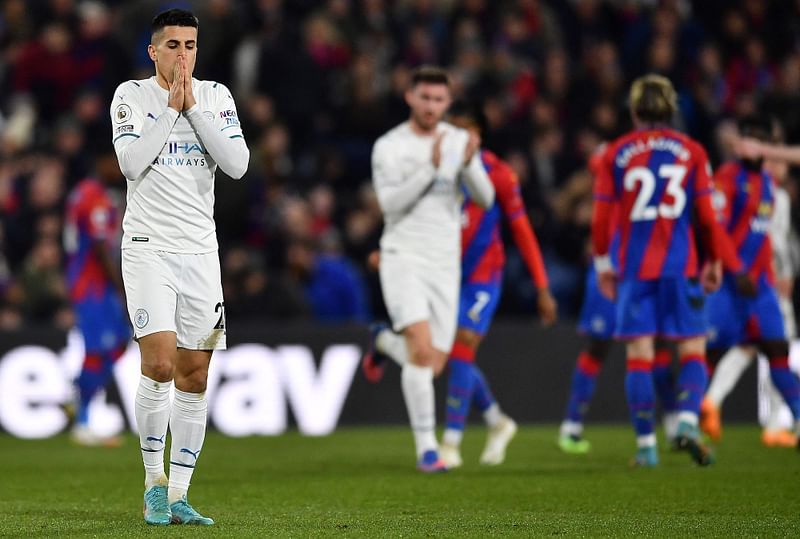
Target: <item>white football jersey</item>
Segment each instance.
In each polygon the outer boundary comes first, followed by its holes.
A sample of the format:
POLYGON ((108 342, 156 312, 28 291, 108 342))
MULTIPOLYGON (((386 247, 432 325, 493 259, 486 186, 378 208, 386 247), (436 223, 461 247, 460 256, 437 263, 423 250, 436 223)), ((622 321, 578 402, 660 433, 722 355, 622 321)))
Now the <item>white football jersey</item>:
POLYGON ((168 107, 168 91, 157 84, 155 76, 144 80, 131 80, 120 84, 115 93, 110 109, 113 131, 113 143, 119 159, 121 168, 127 179, 127 205, 123 221, 122 248, 161 250, 176 253, 206 253, 218 250, 214 217, 214 180, 218 162, 224 170, 237 170, 233 177, 241 177, 247 167, 249 152, 245 145, 234 101, 229 90, 222 84, 211 81, 192 80, 193 93, 198 105, 180 114, 168 107), (227 169, 222 163, 232 157, 236 162, 227 169))
POLYGON ((791 198, 785 189, 774 184, 774 200, 769 233, 773 254, 773 261, 776 274, 783 278, 790 278, 794 276, 794 272, 791 248, 791 198))
MULTIPOLYGON (((445 122, 438 123, 437 133, 445 132, 441 147, 441 160, 438 169, 434 168, 431 159, 435 137, 419 135, 405 121, 376 140, 372 155, 373 184, 384 215, 384 229, 381 241, 381 250, 416 255, 420 261, 438 266, 457 267, 460 263, 461 214, 462 192, 461 180, 464 154, 468 139, 468 132, 445 122)), ((469 169, 483 190, 493 196, 493 189, 476 152, 469 169)))

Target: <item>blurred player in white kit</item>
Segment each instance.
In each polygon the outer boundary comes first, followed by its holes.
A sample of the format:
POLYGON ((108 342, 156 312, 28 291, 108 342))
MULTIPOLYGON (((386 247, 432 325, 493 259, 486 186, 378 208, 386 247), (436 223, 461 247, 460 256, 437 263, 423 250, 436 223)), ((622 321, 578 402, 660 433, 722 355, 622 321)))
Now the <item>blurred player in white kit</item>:
POLYGON ((446 467, 439 457, 435 429, 435 409, 433 379, 444 367, 454 339, 457 322, 461 257, 461 210, 462 188, 466 188, 472 200, 486 209, 494 202, 494 189, 478 156, 479 138, 442 120, 452 100, 448 75, 443 69, 424 65, 413 73, 411 86, 404 95, 411 112, 409 120, 392 129, 375 142, 372 157, 373 181, 384 219, 379 268, 383 296, 393 327, 373 327, 373 348, 364 357, 364 368, 368 378, 385 367, 385 356, 390 357, 402 367, 401 384, 416 445, 417 467, 422 472, 445 472, 446 467))

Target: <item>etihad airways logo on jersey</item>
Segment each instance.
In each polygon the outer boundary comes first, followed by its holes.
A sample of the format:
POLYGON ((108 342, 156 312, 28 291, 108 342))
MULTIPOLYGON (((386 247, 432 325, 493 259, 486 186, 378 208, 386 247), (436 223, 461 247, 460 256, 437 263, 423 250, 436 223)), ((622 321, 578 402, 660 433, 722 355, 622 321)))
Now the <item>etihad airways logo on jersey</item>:
POLYGON ((168 155, 158 155, 151 164, 175 167, 203 167, 207 166, 207 161, 204 156, 208 153, 200 143, 178 142, 170 141, 164 146, 168 155))
POLYGON ((204 155, 207 153, 204 147, 198 143, 176 142, 168 142, 166 146, 168 154, 174 154, 189 155, 193 154, 204 155))

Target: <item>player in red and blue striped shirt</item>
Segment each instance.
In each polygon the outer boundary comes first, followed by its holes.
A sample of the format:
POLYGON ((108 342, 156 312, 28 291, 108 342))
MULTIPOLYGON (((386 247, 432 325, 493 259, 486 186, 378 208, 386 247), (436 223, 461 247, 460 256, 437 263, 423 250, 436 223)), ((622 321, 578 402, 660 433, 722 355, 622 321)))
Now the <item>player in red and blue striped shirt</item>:
MULTIPOLYGON (((558 445, 563 452, 573 454, 584 454, 589 452, 591 445, 583 436, 584 419, 595 391, 597 377, 609 353, 616 326, 616 304, 600 292, 595 268, 591 265, 587 271, 583 304, 581 308, 578 329, 580 333, 588 337, 588 342, 579 354, 572 377, 565 415, 559 430, 558 445)), ((672 352, 662 340, 657 340, 652 374, 655 389, 664 417, 664 427, 668 439, 675 439, 677 425, 674 379, 672 368, 672 352)), ((616 265, 619 240, 616 217, 609 218, 611 241, 609 252, 612 264, 616 265)), ((596 178, 608 146, 604 143, 590 157, 588 165, 589 172, 596 178)))
MULTIPOLYGON (((774 202, 774 181, 762 168, 762 159, 743 160, 725 163, 713 178, 719 194, 719 217, 729 234, 746 271, 755 287, 751 294, 743 294, 737 287, 735 276, 728 273, 724 276, 722 287, 708 298, 708 312, 710 328, 708 347, 709 362, 713 367, 730 347, 738 345, 757 345, 769 360, 771 379, 791 410, 800 433, 800 382, 788 365, 789 348, 774 282, 773 261, 769 232, 774 202)), ((769 122, 756 118, 746 118, 741 121, 739 127, 741 135, 767 140, 771 129, 769 122)))
POLYGON ((118 262, 112 257, 115 242, 119 241, 119 219, 118 212, 108 194, 104 181, 112 182, 121 178, 114 153, 99 156, 97 161, 102 179, 89 178, 82 180, 68 196, 64 228, 64 245, 67 256, 67 278, 71 300, 77 316, 77 324, 85 342, 85 357, 81 371, 76 381, 77 399, 75 424, 72 435, 74 442, 86 445, 108 445, 116 443, 116 439, 99 437, 88 428, 88 406, 97 391, 104 387, 111 377, 114 363, 124 352, 131 336, 131 329, 122 300, 122 285, 118 262))
POLYGON ((636 465, 653 466, 658 463, 654 425, 654 391, 652 375, 655 336, 676 340, 681 364, 677 385, 679 422, 677 440, 679 447, 687 449, 698 464, 705 465, 711 463, 711 455, 701 442, 697 425, 700 404, 707 380, 705 361, 705 335, 707 326, 704 307, 704 292, 719 286, 723 259, 734 272, 741 267, 725 233, 716 222, 711 202, 712 189, 708 159, 702 146, 685 135, 669 128, 668 124, 677 109, 677 94, 667 78, 649 74, 633 82, 630 94, 631 112, 636 128, 610 144, 596 179, 592 239, 600 288, 606 296, 617 298, 616 337, 626 342, 627 357, 626 394, 637 439, 636 465), (609 256, 611 238, 609 222, 616 206, 620 239, 617 267, 612 266, 609 256), (694 237, 696 228, 709 252, 710 262, 701 268, 694 237))
MULTIPOLYGON (((516 432, 516 423, 501 411, 482 372, 475 363, 476 352, 489 327, 500 299, 505 258, 505 251, 501 232, 502 222, 508 223, 515 243, 528 269, 538 293, 537 299, 539 315, 545 324, 552 324, 557 318, 557 307, 549 289, 547 276, 537 240, 528 218, 516 175, 509 165, 490 152, 483 149, 480 155, 496 193, 495 204, 486 211, 466 197, 462 209, 462 266, 458 329, 448 363, 449 367, 446 424, 440 456, 450 468, 461 466, 460 445, 471 402, 481 411, 489 429, 486 446, 480 458, 481 464, 496 465, 504 461, 506 447, 516 432)), ((470 130, 480 131, 480 113, 463 104, 456 104, 451 108, 449 121, 455 125, 470 130)))

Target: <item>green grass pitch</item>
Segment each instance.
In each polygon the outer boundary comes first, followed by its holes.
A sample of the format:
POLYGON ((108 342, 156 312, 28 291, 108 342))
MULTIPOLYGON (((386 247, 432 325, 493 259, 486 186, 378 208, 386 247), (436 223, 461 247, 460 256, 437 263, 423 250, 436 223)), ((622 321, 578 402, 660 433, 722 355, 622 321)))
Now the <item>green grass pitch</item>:
POLYGON ((706 469, 694 467, 686 454, 661 449, 661 466, 656 469, 629 469, 626 464, 633 453, 633 435, 627 426, 589 426, 587 436, 593 443, 593 451, 587 456, 565 456, 555 447, 556 426, 522 427, 503 466, 485 469, 476 463, 483 444, 483 428, 470 427, 464 442, 465 467, 447 474, 428 476, 415 472, 411 436, 406 427, 343 429, 328 438, 305 438, 293 433, 279 437, 235 439, 209 433, 190 492, 190 501, 203 513, 217 519, 212 528, 170 526, 163 528, 147 527, 141 516, 143 472, 136 439, 130 436, 121 449, 89 449, 72 446, 64 436, 43 441, 21 441, 0 435, 0 537, 266 537, 474 537, 507 536, 800 537, 800 454, 792 449, 763 449, 755 426, 728 426, 724 441, 716 449, 718 463, 706 469))

